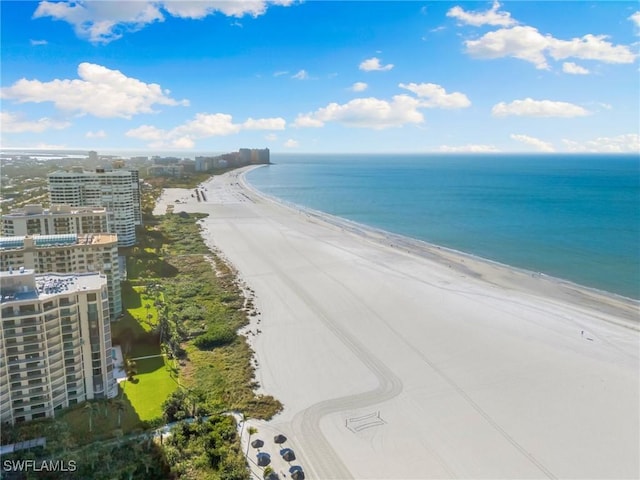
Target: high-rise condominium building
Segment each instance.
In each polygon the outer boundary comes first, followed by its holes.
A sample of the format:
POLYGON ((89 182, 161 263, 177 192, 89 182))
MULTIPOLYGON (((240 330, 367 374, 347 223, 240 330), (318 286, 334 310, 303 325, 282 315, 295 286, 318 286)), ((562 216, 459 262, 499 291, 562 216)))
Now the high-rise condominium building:
POLYGON ((19 269, 0 272, 1 305, 0 352, 0 421, 12 423, 53 416, 55 411, 83 401, 99 398, 111 398, 117 395, 117 385, 114 379, 106 276, 99 273, 74 275, 50 274, 39 276, 32 270, 19 269))
POLYGON ((135 227, 142 224, 141 203, 139 179, 137 170, 107 170, 99 168, 94 171, 86 171, 76 168, 71 171, 58 171, 48 175, 49 198, 52 205, 68 205, 72 207, 95 206, 105 207, 113 213, 114 229, 118 236, 118 245, 122 247, 133 246, 136 242, 136 236, 135 227))
POLYGON ((114 216, 113 212, 104 207, 72 207, 68 205, 54 205, 50 208, 45 209, 40 205, 28 205, 22 208, 14 209, 2 216, 2 236, 71 234, 108 233, 115 233, 114 216))
POLYGON ((73 234, 0 237, 0 271, 6 271, 11 267, 15 270, 21 267, 35 270, 38 274, 51 273, 76 273, 99 272, 105 274, 107 279, 109 305, 112 320, 116 319, 122 312, 121 277, 118 260, 118 253, 117 236, 113 234, 103 233, 81 235, 73 234))

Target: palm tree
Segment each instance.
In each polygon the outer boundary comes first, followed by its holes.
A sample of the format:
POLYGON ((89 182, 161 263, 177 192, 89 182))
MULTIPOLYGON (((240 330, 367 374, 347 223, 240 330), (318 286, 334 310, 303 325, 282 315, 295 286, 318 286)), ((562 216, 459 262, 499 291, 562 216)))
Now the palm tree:
POLYGON ((104 408, 104 417, 107 418, 109 413, 109 409, 110 409, 112 403, 111 399, 107 399, 109 398, 102 400, 102 402, 101 402, 104 408))
POLYGON ((125 409, 125 406, 123 401, 122 400, 118 400, 117 402, 118 418, 118 427, 120 428, 121 426, 122 414, 125 409))
POLYGON ((127 463, 123 468, 123 473, 127 475, 127 480, 132 480, 135 472, 138 466, 134 463, 127 463))
POLYGON ((149 470, 155 463, 150 450, 149 452, 145 452, 144 454, 139 457, 145 469, 145 474, 149 474, 149 470))
POLYGON ((93 474, 96 462, 100 459, 100 452, 95 448, 88 448, 83 450, 85 462, 90 465, 90 472, 93 474))
POLYGON ((133 376, 137 374, 137 365, 135 361, 128 357, 125 360, 124 364, 126 375, 129 380, 133 380, 133 376))
POLYGON ((87 402, 84 407, 84 411, 88 412, 89 418, 89 432, 92 432, 93 424, 93 414, 96 410, 96 406, 94 403, 88 402, 87 402))

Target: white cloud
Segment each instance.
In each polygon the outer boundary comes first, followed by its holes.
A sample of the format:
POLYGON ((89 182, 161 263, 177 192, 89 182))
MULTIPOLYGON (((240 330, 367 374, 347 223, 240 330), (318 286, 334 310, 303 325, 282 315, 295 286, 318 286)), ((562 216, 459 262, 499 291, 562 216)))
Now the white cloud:
POLYGON ((537 138, 522 134, 513 134, 509 137, 512 139, 525 144, 535 147, 537 150, 545 152, 555 152, 555 149, 552 144, 537 138))
POLYGON ((293 126, 300 128, 316 128, 324 126, 324 122, 318 119, 314 118, 313 113, 308 113, 306 114, 299 114, 294 122, 293 126))
POLYGON ((195 147, 195 140, 206 138, 236 134, 243 130, 284 130, 286 122, 283 118, 248 119, 242 123, 234 123, 231 115, 220 113, 211 114, 205 113, 197 113, 193 119, 175 127, 169 130, 162 129, 149 125, 143 125, 125 132, 126 136, 150 142, 149 146, 155 148, 182 148, 189 149, 195 147))
POLYGON ((37 18, 49 17, 70 23, 79 37, 94 43, 108 43, 122 37, 124 33, 137 31, 154 22, 163 21, 166 15, 188 19, 199 19, 218 13, 231 17, 238 18, 248 15, 254 17, 264 14, 270 5, 290 6, 293 2, 288 0, 273 1, 261 0, 235 0, 231 1, 215 0, 184 1, 180 0, 158 1, 150 1, 142 0, 126 2, 112 1, 88 1, 84 2, 68 1, 55 2, 46 0, 40 2, 32 17, 37 18))
POLYGON ((107 135, 105 131, 103 130, 99 130, 94 132, 92 131, 87 132, 85 135, 86 138, 105 138, 107 135))
POLYGON ((164 9, 173 16, 180 18, 201 19, 213 14, 219 12, 227 16, 239 18, 248 15, 255 17, 264 14, 267 8, 266 2, 258 0, 247 0, 225 1, 215 0, 181 1, 177 0, 163 2, 164 9))
POLYGON ((3 133, 40 133, 50 129, 60 130, 68 127, 72 124, 68 122, 54 120, 44 117, 34 121, 25 119, 20 115, 4 111, 0 113, 0 131, 3 133))
POLYGON ((395 95, 390 102, 371 97, 354 99, 345 104, 332 103, 314 112, 298 116, 293 125, 300 127, 321 127, 327 122, 336 122, 351 127, 371 128, 376 130, 401 126, 412 123, 416 124, 424 121, 422 113, 417 110, 420 106, 420 101, 407 95, 395 95))
POLYGON ((501 102, 495 105, 492 110, 492 114, 497 117, 514 116, 541 117, 561 117, 566 118, 590 115, 589 111, 577 105, 566 102, 546 100, 534 100, 530 98, 522 100, 516 100, 510 103, 501 102))
POLYGON ((476 26, 488 25, 501 26, 510 26, 517 23, 508 12, 501 12, 497 10, 501 7, 500 2, 494 1, 491 9, 483 12, 476 12, 466 11, 459 6, 455 6, 448 11, 446 15, 449 17, 455 18, 465 24, 476 26))
POLYGON ((293 139, 288 139, 284 144, 285 147, 288 148, 295 148, 299 146, 299 142, 293 139))
POLYGON ((527 26, 518 26, 510 29, 501 29, 487 33, 477 40, 466 40, 465 44, 467 51, 471 56, 479 58, 488 58, 492 59, 510 56, 531 62, 538 68, 543 69, 548 68, 545 56, 543 52, 548 44, 547 39, 540 34, 535 28, 527 26))
POLYGON ((194 0, 168 0, 166 1, 158 2, 168 14, 180 18, 201 19, 213 14, 220 13, 227 16, 237 18, 248 16, 257 17, 264 14, 270 5, 289 6, 293 4, 293 0, 194 0))
POLYGON ((233 123, 232 115, 219 113, 214 114, 198 113, 194 119, 171 130, 169 134, 170 138, 188 136, 194 138, 204 138, 216 136, 225 136, 237 133, 242 129, 241 125, 233 123))
POLYGON ((562 139, 568 151, 573 152, 604 153, 640 153, 640 135, 634 133, 632 134, 624 134, 613 137, 599 137, 595 139, 584 142, 579 142, 566 139, 562 139))
POLYGON ((565 73, 577 75, 587 75, 590 73, 589 70, 583 67, 572 62, 564 62, 562 68, 563 72, 565 73))
POLYGON ((630 20, 634 23, 636 27, 640 29, 640 11, 637 11, 630 16, 627 18, 630 20))
POLYGON ((471 102, 465 94, 458 92, 447 94, 445 89, 439 85, 431 83, 423 83, 419 84, 413 83, 405 84, 400 82, 399 87, 408 90, 412 92, 421 98, 420 106, 431 108, 441 108, 450 109, 465 108, 470 106, 471 102))
POLYGON ((180 137, 170 141, 167 146, 170 148, 181 149, 190 149, 194 147, 195 143, 193 139, 189 137, 180 137))
POLYGON ((282 75, 286 75, 290 72, 288 71, 277 71, 272 75, 275 77, 284 76, 282 75))
POLYGON ((309 78, 309 76, 306 70, 302 69, 292 76, 291 78, 300 80, 304 80, 309 78))
POLYGON ((142 126, 129 130, 124 134, 129 137, 136 138, 147 141, 158 141, 162 140, 165 136, 167 132, 156 127, 148 125, 140 125, 142 126))
POLYGON ((635 55, 627 45, 612 45, 603 34, 599 36, 588 34, 580 38, 574 38, 570 40, 561 40, 548 35, 542 35, 536 28, 528 26, 516 26, 516 27, 489 32, 476 40, 466 40, 465 44, 467 53, 474 57, 491 59, 507 57, 512 57, 524 60, 534 64, 539 69, 548 69, 547 54, 556 60, 562 60, 568 58, 575 58, 601 61, 607 63, 632 63, 635 59, 635 55))
POLYGON ((568 41, 556 39, 550 36, 545 37, 549 39, 549 45, 548 49, 551 56, 557 60, 568 58, 577 58, 581 59, 602 61, 606 63, 631 63, 635 61, 636 56, 627 45, 613 45, 607 41, 607 35, 597 35, 587 34, 580 38, 574 38, 568 41))
POLYGON ((136 31, 151 23, 164 20, 163 14, 155 3, 145 1, 123 2, 102 1, 98 2, 59 2, 41 1, 33 15, 34 18, 52 17, 53 19, 65 21, 73 26, 76 33, 79 37, 94 43, 107 43, 122 37, 123 33, 130 31, 136 31))
POLYGON ((187 100, 177 101, 168 96, 170 92, 161 88, 159 84, 150 84, 126 76, 117 70, 111 70, 103 66, 89 63, 81 63, 78 67, 79 79, 63 80, 56 79, 49 82, 23 79, 19 80, 11 86, 0 89, 0 98, 13 99, 20 103, 35 102, 33 103, 53 102, 58 109, 90 115, 103 118, 117 117, 130 118, 134 115, 144 113, 154 113, 153 105, 189 105, 187 100))
POLYGON ((368 88, 368 84, 364 82, 355 82, 350 88, 351 91, 357 92, 361 92, 367 89, 368 88))
POLYGON ((30 41, 30 45, 35 46, 40 46, 47 45, 49 41, 45 40, 37 40, 31 39, 30 41))
POLYGON ((264 138, 268 141, 272 142, 277 140, 278 138, 279 137, 275 134, 271 133, 264 136, 264 138))
POLYGON ((363 61, 359 66, 359 69, 365 71, 387 71, 391 70, 394 66, 393 64, 381 65, 380 61, 377 57, 373 57, 363 61))
POLYGON ((282 118, 265 118, 256 120, 252 118, 247 119, 242 125, 242 129, 253 130, 284 130, 286 125, 286 121, 282 118))
POLYGON ((438 151, 448 153, 486 153, 501 152, 498 148, 492 145, 480 144, 469 144, 467 145, 457 146, 441 145, 438 149, 438 151))

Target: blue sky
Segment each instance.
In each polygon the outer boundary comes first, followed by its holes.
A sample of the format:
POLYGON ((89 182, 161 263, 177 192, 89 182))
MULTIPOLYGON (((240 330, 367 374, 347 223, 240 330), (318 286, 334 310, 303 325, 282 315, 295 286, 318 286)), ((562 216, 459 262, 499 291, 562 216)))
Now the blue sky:
POLYGON ((294 1, 103 1, 80 2, 0 1, 2 29, 1 48, 1 147, 94 149, 100 152, 143 150, 158 152, 222 152, 244 147, 267 147, 278 152, 640 152, 639 127, 640 81, 638 59, 640 40, 640 9, 637 2, 544 2, 294 1))

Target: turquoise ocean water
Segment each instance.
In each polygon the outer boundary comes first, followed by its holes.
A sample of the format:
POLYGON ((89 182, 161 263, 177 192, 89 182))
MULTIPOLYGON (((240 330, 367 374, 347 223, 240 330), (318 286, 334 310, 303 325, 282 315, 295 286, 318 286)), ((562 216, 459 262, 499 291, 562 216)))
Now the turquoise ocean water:
POLYGON ((254 170, 247 175, 248 182, 265 193, 299 205, 312 208, 367 225, 455 249, 502 263, 550 275, 636 299, 640 299, 640 160, 638 156, 603 155, 324 155, 282 155, 272 154, 272 165, 254 170))

